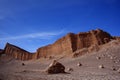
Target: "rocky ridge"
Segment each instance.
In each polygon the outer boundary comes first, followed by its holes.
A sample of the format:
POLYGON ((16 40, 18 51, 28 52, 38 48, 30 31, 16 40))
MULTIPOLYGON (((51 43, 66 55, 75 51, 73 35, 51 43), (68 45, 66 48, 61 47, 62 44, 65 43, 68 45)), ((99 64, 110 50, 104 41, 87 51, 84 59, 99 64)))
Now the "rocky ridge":
POLYGON ((119 37, 113 37, 108 33, 102 30, 98 29, 97 30, 93 30, 86 32, 82 32, 77 34, 71 33, 69 33, 65 36, 59 39, 54 43, 47 46, 42 47, 38 48, 35 54, 29 53, 31 52, 25 51, 25 50, 11 44, 7 43, 5 49, 4 48, 4 53, 9 56, 11 56, 17 59, 22 60, 38 59, 42 57, 49 57, 57 55, 66 54, 66 55, 69 54, 75 53, 76 51, 86 48, 91 48, 92 46, 96 47, 93 45, 97 45, 97 46, 105 44, 112 40, 116 39, 120 39, 119 37))
POLYGON ((33 55, 33 54, 27 51, 16 46, 9 43, 7 43, 5 49, 4 47, 4 52, 3 50, 4 54, 7 54, 5 55, 10 56, 16 59, 21 60, 28 60, 32 59, 33 55))

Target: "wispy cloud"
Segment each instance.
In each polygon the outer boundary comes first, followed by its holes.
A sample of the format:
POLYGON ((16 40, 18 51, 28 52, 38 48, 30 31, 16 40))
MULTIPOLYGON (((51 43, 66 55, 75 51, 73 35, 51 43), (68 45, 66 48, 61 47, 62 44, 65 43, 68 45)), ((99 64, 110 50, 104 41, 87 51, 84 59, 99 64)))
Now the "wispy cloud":
POLYGON ((64 31, 63 29, 62 31, 56 32, 46 32, 36 33, 32 33, 23 35, 15 36, 8 37, 0 38, 0 40, 16 40, 21 39, 34 38, 45 39, 49 39, 55 36, 57 36, 65 32, 64 31))

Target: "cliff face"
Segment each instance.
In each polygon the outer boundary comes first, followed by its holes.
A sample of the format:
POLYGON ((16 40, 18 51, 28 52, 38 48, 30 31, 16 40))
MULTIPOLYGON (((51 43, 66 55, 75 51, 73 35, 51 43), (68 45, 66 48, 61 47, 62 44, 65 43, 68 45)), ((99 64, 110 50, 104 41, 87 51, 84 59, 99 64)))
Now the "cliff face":
POLYGON ((72 48, 71 45, 72 47, 71 43, 71 39, 70 38, 71 34, 68 34, 68 35, 58 40, 53 44, 43 47, 42 47, 38 49, 37 50, 37 51, 34 58, 37 59, 41 57, 46 57, 50 55, 56 54, 57 56, 57 54, 70 53, 72 52, 72 48))
POLYGON ((32 53, 31 55, 31 53, 24 50, 18 47, 11 44, 7 43, 5 49, 4 48, 4 52, 7 56, 11 56, 16 59, 21 60, 28 60, 32 59, 33 55, 32 53))
POLYGON ((22 49, 18 47, 11 44, 7 43, 5 49, 4 48, 4 53, 8 56, 12 56, 12 57, 20 60, 24 60, 37 59, 43 57, 47 57, 63 54, 71 54, 77 51, 78 50, 82 49, 89 48, 94 45, 101 45, 107 43, 112 39, 118 39, 118 37, 113 37, 109 34, 108 33, 103 31, 99 29, 95 30, 92 30, 88 32, 84 32, 76 34, 72 33, 70 33, 56 41, 56 42, 50 45, 45 46, 37 49, 36 53, 34 54, 33 54, 22 49))
POLYGON ((106 32, 103 31, 99 29, 95 30, 94 30, 87 32, 80 33, 78 34, 70 33, 58 40, 53 44, 39 48, 38 50, 37 48, 37 51, 34 57, 36 59, 40 58, 41 57, 46 57, 50 56, 54 54, 56 55, 59 54, 63 54, 72 53, 79 49, 86 48, 87 48, 93 45, 100 45, 104 44, 108 42, 112 39, 113 39, 111 35, 106 32))

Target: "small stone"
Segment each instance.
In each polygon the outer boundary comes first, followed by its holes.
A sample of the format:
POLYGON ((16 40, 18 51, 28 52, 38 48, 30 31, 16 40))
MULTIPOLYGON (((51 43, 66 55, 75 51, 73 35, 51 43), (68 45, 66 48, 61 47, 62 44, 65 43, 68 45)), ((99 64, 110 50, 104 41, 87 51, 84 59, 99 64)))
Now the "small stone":
POLYGON ((118 61, 115 61, 115 63, 118 63, 118 61))
POLYGON ((22 72, 27 72, 27 70, 23 70, 22 72))
POLYGON ((101 59, 101 57, 96 57, 97 60, 101 59))
POLYGON ((78 66, 82 66, 82 64, 80 62, 76 65, 78 66))
POLYGON ((73 68, 68 68, 68 71, 73 71, 73 68))
POLYGON ((22 62, 22 66, 25 66, 24 62, 23 64, 22 62))
POLYGON ((116 68, 112 68, 113 71, 116 71, 116 68))
POLYGON ((100 70, 101 69, 105 67, 103 65, 99 65, 100 70))
POLYGON ((111 59, 113 59, 112 55, 110 58, 111 59))
POLYGON ((117 72, 120 73, 120 69, 118 69, 117 72))

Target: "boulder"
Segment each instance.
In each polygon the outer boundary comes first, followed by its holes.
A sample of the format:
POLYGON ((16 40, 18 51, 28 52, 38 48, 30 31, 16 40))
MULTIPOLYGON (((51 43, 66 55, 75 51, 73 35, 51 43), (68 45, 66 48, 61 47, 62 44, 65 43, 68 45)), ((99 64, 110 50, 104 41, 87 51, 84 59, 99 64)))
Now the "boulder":
POLYGON ((55 60, 49 65, 49 66, 46 71, 48 74, 54 74, 61 73, 65 73, 65 69, 64 65, 60 63, 55 60))

